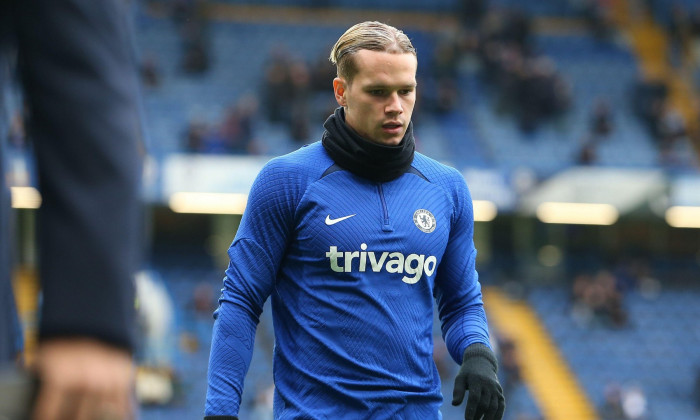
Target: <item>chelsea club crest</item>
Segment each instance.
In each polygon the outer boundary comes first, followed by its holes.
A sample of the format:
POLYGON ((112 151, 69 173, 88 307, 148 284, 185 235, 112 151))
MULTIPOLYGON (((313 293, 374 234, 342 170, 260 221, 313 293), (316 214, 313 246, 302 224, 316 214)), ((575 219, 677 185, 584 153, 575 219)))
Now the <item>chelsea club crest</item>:
POLYGON ((436 220, 434 216, 430 211, 423 209, 419 209, 414 212, 413 217, 414 224, 422 231, 426 233, 430 233, 433 232, 436 226, 436 220))

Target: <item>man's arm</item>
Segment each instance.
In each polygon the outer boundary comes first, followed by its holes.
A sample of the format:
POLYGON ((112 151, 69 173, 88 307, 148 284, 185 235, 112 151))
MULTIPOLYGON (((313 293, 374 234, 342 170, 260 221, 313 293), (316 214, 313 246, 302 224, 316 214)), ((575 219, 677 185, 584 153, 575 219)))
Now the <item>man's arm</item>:
POLYGON ((38 214, 40 277, 42 284, 43 303, 39 331, 41 341, 69 336, 91 337, 128 351, 133 348, 134 308, 133 278, 140 248, 140 221, 141 138, 138 102, 138 80, 131 47, 124 2, 120 0, 17 0, 12 3, 16 17, 19 66, 29 108, 29 132, 35 147, 42 204, 38 214))
POLYGON ((90 419, 100 415, 128 419, 133 415, 131 353, 133 348, 134 306, 133 278, 139 249, 141 160, 139 150, 141 138, 138 110, 138 81, 126 19, 125 2, 118 0, 18 0, 10 2, 17 39, 19 68, 30 113, 29 129, 35 148, 42 201, 38 216, 40 273, 43 300, 39 328, 39 342, 35 368, 41 382, 33 418, 47 420, 59 418, 90 419))
POLYGON ((230 419, 237 415, 240 407, 243 382, 251 360, 256 329, 264 303, 273 290, 279 265, 284 257, 288 240, 294 227, 294 212, 301 188, 301 184, 290 180, 290 170, 277 159, 268 164, 257 177, 251 190, 247 207, 235 238, 228 252, 231 261, 227 270, 219 307, 216 311, 208 373, 208 386, 205 409, 205 419, 230 419))
POLYGON ((447 246, 438 270, 435 285, 435 297, 437 301, 443 336, 451 356, 457 363, 461 363, 463 354, 467 347, 474 343, 481 343, 490 347, 488 327, 482 301, 481 289, 476 268, 476 251, 473 240, 474 225, 471 195, 461 175, 455 172, 452 190, 455 210, 447 246))
POLYGON ((489 332, 482 300, 481 290, 475 266, 476 252, 473 241, 473 212, 471 196, 464 180, 459 176, 454 183, 455 191, 453 197, 456 210, 447 247, 440 264, 437 275, 435 293, 442 325, 443 336, 451 356, 461 366, 455 381, 452 404, 460 405, 468 389, 469 395, 465 412, 465 420, 478 420, 482 418, 490 420, 500 420, 504 414, 505 404, 502 390, 497 378, 497 362, 489 343, 489 332))

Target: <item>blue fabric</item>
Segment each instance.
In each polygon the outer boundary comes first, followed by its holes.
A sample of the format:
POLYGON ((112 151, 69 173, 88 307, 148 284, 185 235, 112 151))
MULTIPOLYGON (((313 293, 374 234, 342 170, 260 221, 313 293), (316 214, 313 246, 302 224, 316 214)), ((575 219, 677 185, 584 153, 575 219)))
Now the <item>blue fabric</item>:
POLYGON ((465 347, 477 341, 489 345, 487 327, 475 265, 472 201, 466 184, 460 173, 416 152, 413 166, 419 174, 407 173, 392 182, 376 184, 343 170, 324 172, 334 164, 319 142, 268 162, 255 181, 238 232, 228 252, 231 262, 227 270, 214 328, 209 369, 205 415, 238 415, 244 378, 250 363, 256 328, 265 300, 271 296, 275 335, 274 370, 275 389, 274 412, 275 419, 303 418, 324 419, 441 418, 439 408, 442 402, 439 377, 432 358, 433 297, 437 300, 444 338, 454 360, 460 364, 465 347))

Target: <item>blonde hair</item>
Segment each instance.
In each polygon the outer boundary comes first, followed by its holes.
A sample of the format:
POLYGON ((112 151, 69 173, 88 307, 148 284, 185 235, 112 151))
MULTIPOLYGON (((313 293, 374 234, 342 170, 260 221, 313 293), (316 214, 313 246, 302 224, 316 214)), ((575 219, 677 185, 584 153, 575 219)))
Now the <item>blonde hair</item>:
POLYGON ((416 51, 408 37, 400 30, 392 26, 376 21, 366 21, 352 26, 341 36, 332 48, 329 59, 332 63, 336 65, 338 77, 345 78, 349 83, 358 71, 353 55, 361 50, 368 50, 398 54, 405 53, 416 55, 416 51))

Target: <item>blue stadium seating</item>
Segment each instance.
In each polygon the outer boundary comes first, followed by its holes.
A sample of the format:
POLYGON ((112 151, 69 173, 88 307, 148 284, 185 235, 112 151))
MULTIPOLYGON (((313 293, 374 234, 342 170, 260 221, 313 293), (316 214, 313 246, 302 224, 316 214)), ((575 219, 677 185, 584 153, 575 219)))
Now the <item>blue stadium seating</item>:
MULTIPOLYGON (((192 306, 192 298, 195 288, 202 284, 210 285, 217 293, 222 285, 223 270, 212 269, 212 264, 205 259, 176 253, 160 253, 153 260, 153 270, 165 283, 175 306, 175 330, 172 334, 177 337, 186 334, 196 337, 199 347, 193 352, 186 351, 178 344, 172 351, 173 367, 181 383, 180 398, 172 404, 164 407, 153 406, 141 407, 140 419, 145 420, 177 420, 202 418, 207 385, 206 378, 213 320, 210 316, 203 316, 194 312, 192 306)), ((269 300, 265 305, 258 328, 251 367, 246 378, 240 414, 241 419, 253 418, 251 411, 257 393, 272 385, 272 375, 271 344, 274 338, 269 300)), ((504 420, 517 420, 519 413, 538 417, 540 413, 528 389, 523 385, 517 385, 509 395, 508 408, 504 420)), ((443 382, 442 390, 445 400, 442 410, 443 420, 458 420, 463 418, 463 407, 451 407, 450 402, 454 377, 458 371, 455 363, 452 375, 443 382)), ((436 323, 435 330, 439 341, 439 328, 436 323)))
MULTIPOLYGON (((557 124, 545 124, 532 137, 521 134, 512 118, 499 116, 492 109, 493 98, 485 92, 482 83, 472 74, 464 74, 460 81, 462 101, 458 110, 448 116, 423 118, 416 129, 420 150, 436 158, 459 165, 480 166, 496 166, 507 172, 522 166, 530 167, 543 177, 575 164, 577 155, 587 131, 592 107, 598 98, 606 98, 614 112, 614 133, 597 147, 598 165, 648 167, 657 165, 658 155, 650 137, 630 111, 630 93, 637 76, 636 60, 627 48, 610 43, 602 43, 583 35, 563 35, 558 36, 538 36, 535 43, 542 52, 553 59, 559 69, 572 86, 574 103, 568 115, 557 124)), ((220 120, 225 109, 246 93, 260 93, 266 61, 275 49, 286 48, 291 56, 311 62, 328 53, 331 42, 346 28, 338 26, 251 24, 219 22, 210 24, 212 68, 202 76, 187 76, 179 70, 180 44, 173 24, 168 20, 144 17, 139 25, 138 45, 142 55, 156 54, 163 73, 163 87, 146 91, 146 109, 153 152, 156 156, 183 150, 185 122, 193 118, 212 123, 220 120)), ((256 122, 256 130, 266 152, 270 154, 286 153, 297 147, 283 128, 274 126, 259 118, 256 122)), ((429 33, 414 31, 409 33, 423 62, 430 62, 434 39, 429 33)), ((311 142, 320 136, 320 125, 312 123, 311 142)), ((419 67, 419 72, 425 72, 425 66, 419 67)))
POLYGON ((698 2, 695 0, 649 0, 648 3, 655 18, 661 25, 665 26, 670 23, 673 10, 674 7, 678 7, 685 12, 686 15, 689 15, 693 12, 698 10, 698 2))
MULTIPOLYGON (((262 77, 266 62, 275 49, 286 49, 292 57, 311 62, 328 53, 331 41, 337 38, 345 28, 328 26, 253 24, 227 23, 212 23, 210 28, 212 67, 204 76, 189 76, 179 71, 180 53, 180 43, 172 23, 166 20, 145 18, 139 27, 138 45, 142 56, 156 54, 161 67, 164 87, 146 91, 145 105, 152 151, 157 156, 182 150, 187 121, 195 118, 212 124, 220 120, 226 107, 247 93, 259 93, 262 88, 262 77)), ((417 130, 417 135, 424 139, 425 151, 443 149, 437 157, 447 156, 453 151, 445 149, 450 146, 446 137, 454 137, 455 131, 463 134, 469 130, 461 121, 453 119, 458 125, 445 127, 441 122, 429 119, 417 130)), ((267 153, 280 154, 293 150, 297 145, 290 142, 284 129, 258 120, 257 131, 267 153)), ((407 31, 421 59, 427 62, 432 49, 432 41, 427 34, 416 31, 407 31)), ((312 127, 311 141, 320 139, 320 123, 312 127)), ((479 162, 484 160, 478 155, 473 154, 475 160, 479 162)))
POLYGON ((588 36, 563 35, 559 36, 537 36, 535 43, 544 54, 553 59, 562 75, 572 85, 573 106, 563 120, 555 124, 545 124, 533 135, 522 134, 511 117, 501 117, 493 111, 493 99, 481 92, 475 99, 475 116, 485 147, 491 148, 494 161, 506 171, 522 166, 528 166, 545 176, 575 164, 582 138, 586 135, 592 109, 598 98, 605 98, 613 109, 614 131, 598 148, 598 164, 605 166, 630 167, 648 167, 657 165, 658 154, 649 136, 630 111, 630 95, 637 78, 636 61, 631 52, 620 46, 599 42, 588 36))
MULTIPOLYGON (((255 5, 295 7, 330 7, 334 8, 384 10, 439 12, 452 12, 458 10, 462 0, 385 0, 379 3, 372 0, 261 0, 257 1, 247 0, 224 0, 228 3, 244 5, 255 5)), ((485 2, 494 8, 519 8, 532 15, 553 16, 569 16, 574 13, 574 8, 571 2, 556 0, 529 0, 524 2, 517 0, 492 0, 485 2)))
POLYGON ((700 345, 700 328, 697 320, 700 315, 700 290, 664 290, 657 299, 646 299, 637 292, 632 292, 625 298, 631 324, 628 328, 612 330, 601 327, 582 327, 577 325, 569 315, 568 291, 558 288, 537 288, 530 293, 528 300, 546 326, 590 398, 597 405, 601 405, 605 386, 611 383, 641 386, 647 397, 649 406, 649 418, 691 420, 700 418, 700 413, 694 410, 692 392, 695 376, 700 365, 700 356, 697 351, 700 345))

